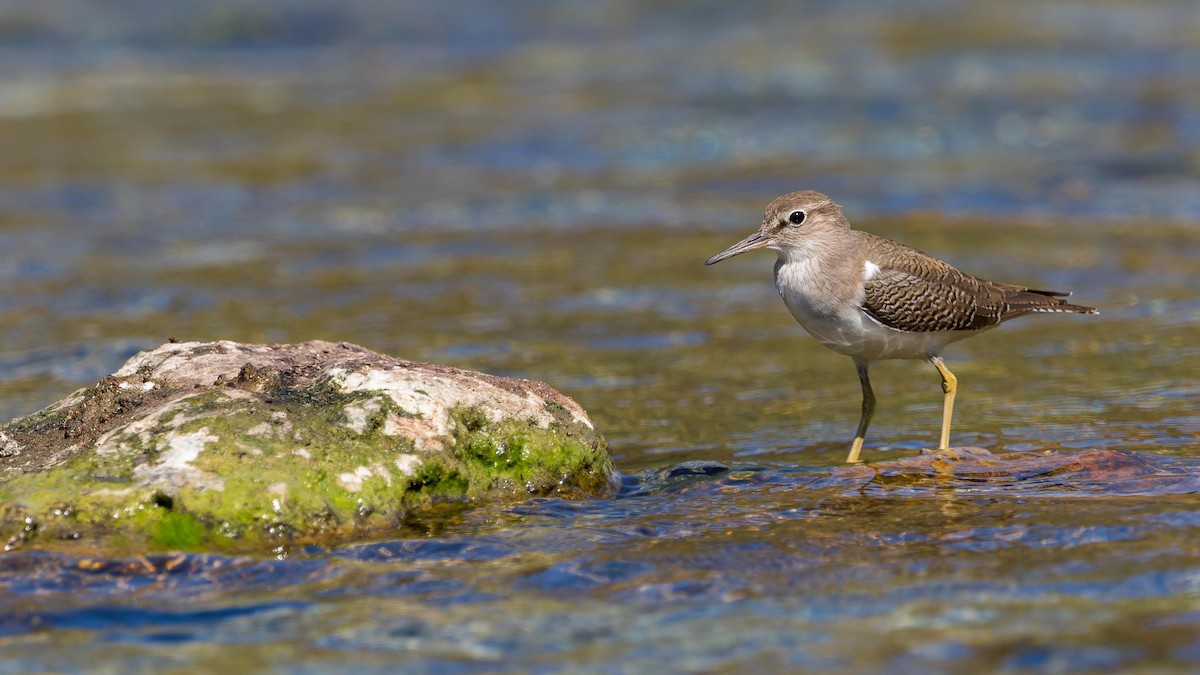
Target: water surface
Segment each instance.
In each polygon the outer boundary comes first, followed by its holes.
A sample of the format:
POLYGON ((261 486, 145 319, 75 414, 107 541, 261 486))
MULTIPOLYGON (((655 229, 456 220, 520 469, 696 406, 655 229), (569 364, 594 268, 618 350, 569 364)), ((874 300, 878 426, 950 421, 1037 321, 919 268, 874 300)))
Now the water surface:
POLYGON ((1080 3, 665 3, 602 2, 328 3, 90 3, 61 0, 0 9, 0 415, 23 415, 115 370, 129 355, 172 338, 254 341, 346 340, 398 356, 545 380, 584 404, 608 439, 626 485, 614 499, 455 510, 418 520, 377 541, 268 559, 167 555, 148 558, 18 552, 0 557, 0 646, 8 670, 332 669, 465 671, 908 670, 1077 672, 1192 669, 1200 658, 1200 506, 1194 489, 1200 452, 1200 281, 1200 47, 1197 6, 1183 1, 1080 3), (853 364, 807 338, 774 295, 767 252, 705 268, 701 261, 755 229, 769 198, 802 187, 831 193, 858 227, 914 245, 985 278, 1069 291, 1100 316, 1032 316, 951 348, 945 358, 960 380, 953 444, 1027 456, 995 469, 945 469, 911 457, 936 442, 941 404, 937 373, 924 362, 882 362, 871 369, 879 404, 863 457, 893 464, 869 475, 839 467, 859 412, 853 364), (1105 471, 1037 464, 1045 454, 1094 451, 1117 452, 1105 471))

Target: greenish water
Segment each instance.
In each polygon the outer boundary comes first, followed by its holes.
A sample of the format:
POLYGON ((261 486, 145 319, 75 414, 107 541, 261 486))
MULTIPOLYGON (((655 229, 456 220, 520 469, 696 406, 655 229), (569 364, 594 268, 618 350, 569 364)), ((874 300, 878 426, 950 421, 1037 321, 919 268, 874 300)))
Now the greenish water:
POLYGON ((1064 672, 1192 670, 1200 659, 1200 409, 1200 115, 1200 51, 1192 2, 901 4, 727 6, 723 3, 431 3, 173 4, 169 11, 128 1, 100 11, 72 1, 0 8, 0 415, 23 415, 113 371, 132 353, 172 338, 276 342, 343 339, 398 356, 545 380, 582 403, 609 441, 626 486, 616 499, 471 509, 415 522, 386 540, 265 560, 193 556, 111 560, 22 552, 0 556, 0 644, 5 670, 370 670, 592 672, 779 670, 1064 672), (936 372, 925 362, 884 362, 871 369, 879 404, 863 457, 893 463, 872 476, 839 466, 858 417, 859 391, 851 360, 823 349, 793 322, 771 285, 772 256, 761 252, 705 269, 703 260, 756 228, 769 198, 802 187, 832 194, 858 227, 914 245, 985 278, 1070 291, 1100 316, 1028 316, 947 351, 960 385, 952 443, 1002 453, 1114 451, 1109 465, 1041 465, 1034 459, 946 471, 913 456, 936 443, 942 398, 936 372))

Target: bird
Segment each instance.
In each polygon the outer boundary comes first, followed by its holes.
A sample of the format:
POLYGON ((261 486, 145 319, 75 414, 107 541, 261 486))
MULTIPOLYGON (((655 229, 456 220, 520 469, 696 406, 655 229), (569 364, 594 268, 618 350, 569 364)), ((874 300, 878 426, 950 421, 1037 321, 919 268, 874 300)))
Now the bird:
POLYGON ((1033 313, 1063 313, 1098 314, 1097 308, 1067 303, 1068 293, 993 282, 964 273, 949 264, 910 246, 852 228, 840 206, 820 192, 805 190, 783 195, 768 203, 760 229, 705 261, 707 266, 756 249, 771 248, 778 254, 774 269, 775 286, 793 317, 808 333, 826 347, 853 359, 862 389, 861 417, 846 462, 859 464, 863 441, 877 404, 868 375, 870 362, 887 359, 924 359, 939 371, 944 398, 939 450, 948 450, 957 379, 944 362, 941 354, 948 344, 985 332, 1010 319, 1033 313))

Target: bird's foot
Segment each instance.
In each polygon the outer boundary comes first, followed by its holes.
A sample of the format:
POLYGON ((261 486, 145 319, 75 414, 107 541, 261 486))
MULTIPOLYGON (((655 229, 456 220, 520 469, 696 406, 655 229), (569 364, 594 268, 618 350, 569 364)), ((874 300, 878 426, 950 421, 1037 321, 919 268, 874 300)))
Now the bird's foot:
POLYGON ((975 458, 988 457, 992 455, 990 451, 984 448, 978 447, 950 447, 946 448, 925 448, 920 451, 920 455, 930 455, 949 460, 956 460, 970 458, 975 458))

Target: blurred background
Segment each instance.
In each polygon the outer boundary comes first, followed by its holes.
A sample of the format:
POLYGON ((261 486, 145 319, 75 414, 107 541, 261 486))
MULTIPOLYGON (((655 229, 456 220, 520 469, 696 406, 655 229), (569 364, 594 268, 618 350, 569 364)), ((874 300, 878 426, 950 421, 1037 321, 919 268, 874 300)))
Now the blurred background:
MULTIPOLYGON (((701 260, 754 229, 769 198, 801 187, 826 191, 843 205, 856 226, 913 244, 983 277, 1075 291, 1078 301, 1105 307, 1099 321, 1038 317, 1009 332, 1020 351, 977 367, 1006 370, 1029 349, 1060 353, 1063 332, 1096 351, 1122 352, 1110 341, 1170 343, 1171 336, 1144 324, 1150 314, 1174 327, 1197 320, 1196 225, 1200 218, 1200 9, 1193 2, 760 2, 404 2, 107 2, 0 2, 0 416, 22 415, 113 371, 127 356, 168 339, 257 341, 346 340, 400 356, 548 380, 592 409, 620 455, 711 450, 739 429, 770 449, 842 441, 855 417, 857 386, 849 361, 823 351, 794 324, 772 291, 768 253, 705 270, 701 260), (724 424, 697 428, 686 418, 696 413, 724 424), (783 422, 775 439, 770 418, 802 417, 783 422)), ((925 443, 938 393, 934 374, 904 364, 928 391, 888 385, 876 428, 903 442, 925 443)), ((1196 365, 1194 341, 1170 359, 1146 352, 1143 366, 1196 365)), ((966 363, 964 397, 992 395, 966 363)), ((987 338, 950 362, 1004 346, 1004 338, 987 338)))
MULTIPOLYGON (((130 355, 168 340, 348 341, 397 356, 546 380, 588 408, 626 474, 698 459, 796 470, 840 463, 858 416, 859 390, 851 362, 806 337, 775 295, 767 252, 704 268, 702 260, 757 228, 766 202, 782 193, 807 187, 831 194, 858 228, 904 241, 985 278, 1071 292, 1101 316, 1033 316, 950 349, 946 359, 961 381, 953 442, 1001 451, 1100 448, 1200 458, 1200 13, 1195 0, 760 2, 589 0, 434 1, 0 0, 0 416, 26 414, 112 372, 130 355)), ((947 607, 897 618, 911 598, 869 588, 855 601, 824 595, 878 544, 918 540, 919 519, 892 523, 880 512, 831 532, 824 573, 809 578, 812 550, 778 555, 779 538, 749 539, 728 559, 694 539, 669 562, 627 552, 643 531, 759 528, 761 512, 795 514, 793 492, 747 488, 736 516, 716 495, 666 515, 610 505, 611 530, 545 555, 575 571, 601 545, 620 560, 582 576, 526 576, 527 569, 468 565, 407 598, 453 599, 516 592, 517 604, 469 609, 495 613, 478 638, 431 627, 435 648, 508 658, 532 639, 573 646, 560 613, 530 627, 509 618, 528 612, 525 600, 559 596, 580 583, 594 599, 658 575, 687 580, 625 596, 661 609, 698 593, 694 610, 744 593, 826 608, 772 643, 778 661, 762 661, 762 624, 801 616, 771 603, 710 616, 746 646, 749 662, 793 667, 906 666, 1009 655, 1013 667, 1122 668, 1149 654, 1194 661, 1200 648, 1182 634, 1195 629, 1195 564, 1167 561, 1158 586, 1145 580, 1145 552, 1100 555, 1139 561, 1140 568, 1093 573, 1094 586, 1025 587, 1036 606, 968 612, 975 600, 952 564, 940 591, 947 607), (898 632, 923 616, 938 626, 977 621, 1017 641, 975 650, 966 642, 929 642, 921 653, 898 632), (1144 603, 1116 617, 1105 614, 1114 599, 1176 598, 1192 611, 1147 623, 1144 603), (867 650, 855 638, 859 618, 876 611, 896 641, 867 650), (751 558, 788 577, 780 589, 731 581, 751 558), (800 660, 788 645, 808 640, 847 647, 831 660, 800 660), (1131 625, 1158 625, 1159 651, 1121 643, 1131 625), (1061 592, 1083 603, 1079 615, 1056 615, 1038 602, 1061 592), (1098 651, 1039 642, 1069 625, 1098 651), (813 625, 841 621, 837 639, 813 625)), ((924 362, 889 362, 872 369, 879 405, 864 456, 871 460, 910 455, 936 441, 941 397, 936 373, 924 362)), ((1116 524, 1120 510, 1086 517, 1072 507, 1033 516, 1070 522, 1028 536, 1057 547, 1163 531, 1162 551, 1196 539, 1193 511, 1116 524)), ((650 645, 604 605, 591 609, 582 632, 637 644, 651 664, 687 651, 702 669, 731 664, 688 641, 720 633, 702 621, 650 645)), ((912 552, 894 572, 935 569, 952 552, 987 580, 1009 575, 940 542, 912 552)), ((473 549, 478 521, 464 526, 469 546, 420 558, 430 565, 506 558, 530 541, 473 549)), ((1013 565, 1030 551, 970 529, 978 552, 1011 545, 1013 565)), ((402 644, 409 637, 371 633, 330 648, 402 644)), ((1052 577, 1070 566, 1048 559, 1013 583, 1052 577)), ((583 528, 564 511, 547 532, 583 528)), ((366 597, 401 582, 363 581, 366 597)), ((1088 569, 1095 549, 1081 548, 1073 569, 1088 569)), ((952 506, 925 514, 936 533, 952 506)), ((857 580, 895 580, 876 568, 857 580)))

